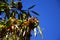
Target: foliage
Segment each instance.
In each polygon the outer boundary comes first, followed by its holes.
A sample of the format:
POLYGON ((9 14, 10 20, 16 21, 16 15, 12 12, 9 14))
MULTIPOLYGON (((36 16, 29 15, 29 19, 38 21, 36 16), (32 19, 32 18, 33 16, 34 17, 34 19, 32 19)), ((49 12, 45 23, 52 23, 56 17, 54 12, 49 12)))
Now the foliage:
MULTIPOLYGON (((0 38, 2 38, 2 40, 30 40, 31 35, 30 31, 31 33, 31 30, 34 30, 35 37, 37 33, 36 34, 36 29, 37 27, 42 37, 42 32, 40 27, 39 26, 39 22, 37 18, 36 17, 32 17, 30 13, 30 8, 31 9, 35 7, 35 5, 32 6, 27 9, 29 10, 22 10, 22 6, 23 8, 22 3, 23 2, 15 2, 12 0, 11 1, 9 4, 7 1, 8 0, 1 0, 0 3, 1 1, 0 6, 0 16, 2 12, 6 12, 4 13, 6 14, 4 18, 0 23, 0 38), (15 9, 22 11, 19 13, 15 10, 14 10, 11 9, 15 8, 17 8, 15 9), (17 13, 18 17, 18 19, 15 17, 17 13), (12 12, 11 14, 10 11, 11 10, 13 11, 12 12), (10 5, 11 5, 11 6, 10 7, 10 5), (29 12, 26 12, 27 11, 29 12)), ((33 13, 39 16, 39 14, 34 11, 31 11, 33 13)))

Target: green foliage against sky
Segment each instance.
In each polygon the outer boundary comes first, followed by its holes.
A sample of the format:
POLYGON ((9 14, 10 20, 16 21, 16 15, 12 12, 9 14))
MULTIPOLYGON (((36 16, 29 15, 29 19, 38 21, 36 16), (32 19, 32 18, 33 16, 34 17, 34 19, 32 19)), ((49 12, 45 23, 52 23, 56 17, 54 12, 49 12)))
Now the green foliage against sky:
MULTIPOLYGON (((34 5, 28 8, 28 10, 22 10, 23 4, 22 6, 22 2, 15 2, 11 0, 9 4, 6 0, 5 1, 1 0, 0 3, 0 14, 1 16, 2 12, 5 12, 5 18, 4 16, 3 20, 1 17, 0 19, 2 19, 1 21, 0 24, 0 38, 2 38, 4 40, 30 40, 31 35, 32 36, 30 32, 32 31, 30 30, 34 30, 34 34, 36 37, 37 33, 36 29, 37 27, 43 39, 42 32, 42 31, 40 27, 39 26, 39 22, 37 18, 36 17, 32 17, 30 11, 28 11, 36 6, 34 5), (19 14, 16 10, 12 10, 14 8, 20 11, 20 12, 19 14), (17 15, 18 19, 15 17, 17 13, 18 17, 17 15), (10 9, 12 12, 11 14, 10 9), (27 12, 26 13, 26 11, 27 11, 27 12)), ((31 12, 39 16, 39 14, 32 10, 31 11, 31 12)))

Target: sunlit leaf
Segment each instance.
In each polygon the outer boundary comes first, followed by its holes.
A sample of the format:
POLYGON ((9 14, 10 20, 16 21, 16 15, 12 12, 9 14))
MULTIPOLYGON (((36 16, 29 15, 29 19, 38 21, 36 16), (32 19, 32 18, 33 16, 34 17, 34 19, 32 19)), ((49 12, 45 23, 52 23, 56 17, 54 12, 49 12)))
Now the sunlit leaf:
POLYGON ((37 33, 36 28, 34 28, 34 35, 36 38, 37 33))
POLYGON ((12 11, 11 15, 12 13, 12 17, 15 17, 16 13, 15 11, 12 11))
POLYGON ((0 24, 0 29, 1 29, 3 25, 0 24))
POLYGON ((24 30, 23 35, 24 36, 26 32, 24 30))
POLYGON ((37 27, 42 38, 43 40, 43 36, 42 31, 40 27, 41 26, 37 26, 37 27))
POLYGON ((4 11, 3 7, 1 10, 2 11, 4 11))
POLYGON ((22 10, 21 9, 22 14, 22 18, 25 19, 29 18, 28 17, 28 16, 27 12, 26 12, 22 10))
POLYGON ((2 22, 0 24, 5 25, 6 24, 6 20, 2 20, 2 22))

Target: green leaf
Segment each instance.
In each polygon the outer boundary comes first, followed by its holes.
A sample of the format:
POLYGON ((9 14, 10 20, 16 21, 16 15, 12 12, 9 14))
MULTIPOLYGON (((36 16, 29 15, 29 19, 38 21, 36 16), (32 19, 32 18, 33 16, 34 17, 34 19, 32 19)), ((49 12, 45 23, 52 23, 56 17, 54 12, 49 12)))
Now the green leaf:
POLYGON ((4 11, 3 7, 2 9, 1 7, 1 11, 4 11))
POLYGON ((11 15, 9 16, 14 17, 15 17, 16 13, 15 11, 12 11, 11 15))
POLYGON ((1 29, 3 25, 0 24, 0 29, 1 29))
POLYGON ((0 24, 5 25, 6 24, 6 20, 3 20, 0 24))
POLYGON ((24 21, 21 20, 17 20, 22 23, 24 21))
POLYGON ((8 28, 11 24, 11 21, 9 21, 11 20, 7 21, 6 25, 8 28))
POLYGON ((20 14, 18 14, 18 19, 20 19, 20 14))

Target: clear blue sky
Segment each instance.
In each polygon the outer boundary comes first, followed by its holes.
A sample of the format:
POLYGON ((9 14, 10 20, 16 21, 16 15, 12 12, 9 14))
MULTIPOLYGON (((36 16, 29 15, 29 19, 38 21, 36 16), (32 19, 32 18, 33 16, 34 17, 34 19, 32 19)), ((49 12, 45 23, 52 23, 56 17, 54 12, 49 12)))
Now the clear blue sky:
MULTIPOLYGON (((59 32, 60 28, 60 0, 22 0, 23 6, 24 6, 23 9, 26 9, 30 7, 31 5, 36 4, 36 7, 31 10, 33 10, 40 14, 40 16, 38 16, 38 18, 40 22, 41 27, 43 31, 43 32, 44 40, 60 40, 60 30, 59 32), (45 30, 43 30, 43 29, 44 29, 45 30)), ((32 36, 31 40, 42 40, 39 34, 38 34, 36 38, 33 37, 35 36, 32 36)))
MULTIPOLYGON (((23 9, 28 9, 31 5, 36 4, 36 6, 31 10, 33 10, 40 14, 40 16, 37 16, 40 22, 41 27, 43 31, 43 32, 44 40, 60 40, 60 30, 59 32, 60 28, 60 0, 22 0, 23 5, 23 9), (45 30, 43 30, 43 29, 44 29, 45 30)), ((36 38, 35 39, 33 35, 31 38, 31 40, 42 40, 39 34, 38 34, 36 38)))

